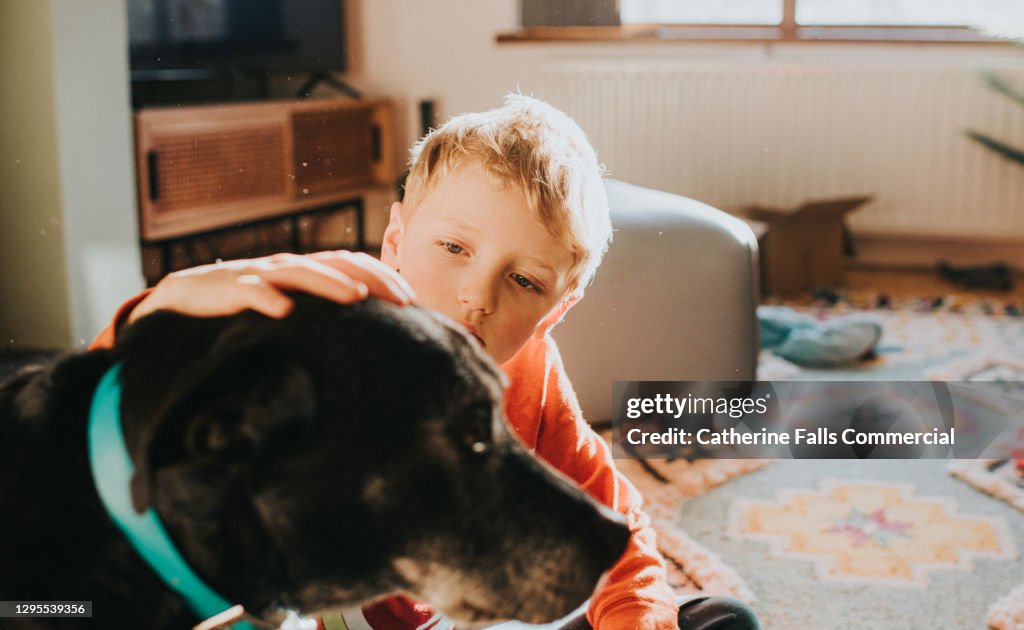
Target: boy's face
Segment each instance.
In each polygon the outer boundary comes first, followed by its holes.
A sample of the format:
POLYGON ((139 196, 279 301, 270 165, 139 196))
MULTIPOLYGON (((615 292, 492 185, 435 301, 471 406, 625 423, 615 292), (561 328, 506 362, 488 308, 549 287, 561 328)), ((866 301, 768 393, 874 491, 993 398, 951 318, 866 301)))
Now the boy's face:
POLYGON ((443 177, 423 196, 412 214, 403 220, 399 202, 393 205, 382 249, 382 259, 401 273, 418 295, 418 304, 434 309, 463 324, 498 362, 506 362, 522 347, 545 316, 561 303, 567 292, 573 255, 533 216, 521 191, 514 187, 505 190, 478 165, 467 162, 443 177))

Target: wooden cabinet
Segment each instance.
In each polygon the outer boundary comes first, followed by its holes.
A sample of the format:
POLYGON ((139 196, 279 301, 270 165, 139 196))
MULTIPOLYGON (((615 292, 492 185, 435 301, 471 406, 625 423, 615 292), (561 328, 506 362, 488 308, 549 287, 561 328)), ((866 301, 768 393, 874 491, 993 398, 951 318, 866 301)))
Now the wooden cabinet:
POLYGON ((141 240, 150 244, 306 212, 319 208, 342 205, 362 196, 367 190, 393 187, 397 174, 393 148, 393 111, 386 100, 316 100, 146 109, 135 114, 135 129, 141 240))

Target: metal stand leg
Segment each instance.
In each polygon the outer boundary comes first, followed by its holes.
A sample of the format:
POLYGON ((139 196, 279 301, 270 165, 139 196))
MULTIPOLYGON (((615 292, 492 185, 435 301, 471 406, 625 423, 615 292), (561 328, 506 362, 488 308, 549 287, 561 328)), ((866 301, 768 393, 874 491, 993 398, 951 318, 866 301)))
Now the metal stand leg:
POLYGON ((359 251, 366 251, 365 225, 365 206, 363 198, 359 197, 355 202, 356 236, 356 246, 359 251))
POLYGON ((299 222, 299 215, 292 215, 290 218, 291 242, 291 248, 293 253, 305 253, 300 249, 301 245, 301 240, 299 230, 300 229, 299 222))
POLYGON ((172 272, 171 257, 171 241, 162 241, 160 248, 162 260, 162 275, 165 276, 172 272))

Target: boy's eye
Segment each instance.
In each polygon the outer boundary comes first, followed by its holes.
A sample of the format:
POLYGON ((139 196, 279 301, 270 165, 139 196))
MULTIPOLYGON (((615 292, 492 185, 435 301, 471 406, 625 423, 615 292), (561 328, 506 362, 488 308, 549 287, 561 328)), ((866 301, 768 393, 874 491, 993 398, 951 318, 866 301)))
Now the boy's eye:
POLYGON ((514 273, 510 275, 516 283, 523 288, 528 289, 534 290, 539 292, 539 288, 534 283, 524 276, 518 273, 514 273))
POLYGON ((445 241, 441 243, 444 248, 450 253, 455 254, 459 254, 464 251, 463 247, 455 243, 449 241, 445 241))

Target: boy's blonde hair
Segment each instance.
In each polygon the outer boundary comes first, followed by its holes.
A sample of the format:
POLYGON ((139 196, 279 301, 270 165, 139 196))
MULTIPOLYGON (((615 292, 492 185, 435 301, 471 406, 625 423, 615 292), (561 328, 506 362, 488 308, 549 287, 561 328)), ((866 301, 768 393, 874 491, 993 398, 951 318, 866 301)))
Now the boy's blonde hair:
POLYGON ((518 94, 509 94, 500 108, 480 113, 467 113, 452 118, 412 147, 403 207, 414 213, 417 204, 437 181, 467 160, 473 160, 505 187, 514 186, 524 193, 530 210, 552 235, 566 245, 574 260, 569 276, 570 291, 581 289, 590 282, 611 239, 612 232, 607 199, 602 180, 603 168, 597 161, 596 153, 577 124, 564 113, 537 99, 518 94))

